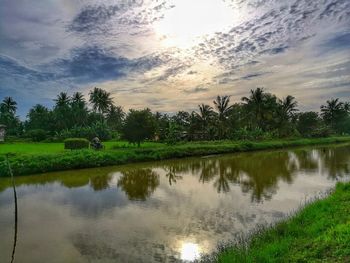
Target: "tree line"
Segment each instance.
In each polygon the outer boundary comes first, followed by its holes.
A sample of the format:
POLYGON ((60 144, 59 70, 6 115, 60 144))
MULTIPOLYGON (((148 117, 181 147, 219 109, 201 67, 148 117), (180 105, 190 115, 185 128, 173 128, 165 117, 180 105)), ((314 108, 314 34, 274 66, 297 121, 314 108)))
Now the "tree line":
POLYGON ((69 96, 65 91, 57 95, 54 106, 50 109, 40 104, 35 105, 29 111, 24 122, 16 116, 17 102, 11 97, 5 97, 0 105, 0 124, 7 125, 7 134, 11 136, 31 138, 35 141, 45 140, 58 141, 71 137, 92 138, 98 135, 102 140, 117 139, 125 139, 132 143, 140 144, 143 140, 155 140, 164 141, 170 144, 182 141, 235 139, 239 140, 246 139, 250 140, 300 136, 307 137, 323 137, 335 134, 350 134, 350 102, 341 102, 338 98, 328 100, 320 109, 320 113, 312 111, 303 112, 299 111, 297 101, 293 96, 289 95, 282 99, 265 91, 262 87, 251 90, 248 96, 242 98, 240 102, 231 103, 230 96, 217 96, 211 105, 205 104, 198 105, 198 109, 192 112, 180 111, 171 115, 158 112, 153 113, 149 108, 138 110, 132 109, 125 113, 121 106, 115 105, 109 92, 95 87, 90 93, 87 101, 80 91, 69 96))

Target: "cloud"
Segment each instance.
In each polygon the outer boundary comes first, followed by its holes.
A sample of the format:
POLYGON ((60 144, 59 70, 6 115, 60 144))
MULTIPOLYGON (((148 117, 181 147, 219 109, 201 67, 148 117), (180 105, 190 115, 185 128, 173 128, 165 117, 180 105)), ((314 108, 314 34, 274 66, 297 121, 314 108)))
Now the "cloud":
POLYGON ((79 48, 72 50, 69 58, 56 60, 53 64, 54 70, 60 72, 62 78, 72 78, 73 81, 79 83, 97 82, 104 80, 117 79, 126 76, 126 71, 131 65, 131 61, 123 57, 115 56, 107 51, 96 46, 79 48))
POLYGON ((210 89, 208 88, 200 86, 198 86, 192 89, 184 90, 183 92, 188 94, 199 93, 207 92, 210 89))
MULTIPOLYGON (((23 0, 14 1, 0 0, 0 96, 14 95, 27 106, 39 102, 48 103, 61 90, 79 90, 85 92, 92 86, 98 85, 116 94, 118 102, 126 107, 142 107, 151 102, 155 110, 176 111, 179 107, 185 109, 209 100, 218 94, 231 94, 238 99, 256 86, 263 86, 280 96, 291 94, 296 95, 302 105, 316 105, 329 96, 340 96, 344 99, 349 98, 349 47, 350 2, 346 0, 329 0, 319 1, 297 0, 286 1, 268 0, 225 0, 225 5, 233 11, 232 20, 219 30, 199 36, 187 47, 174 46, 166 41, 177 40, 168 35, 157 27, 178 4, 186 7, 187 2, 182 0, 167 1, 163 0, 124 1, 120 0, 52 1, 29 3, 23 0)), ((172 32, 171 23, 166 25, 165 32, 172 32)), ((199 9, 190 12, 196 20, 199 9)), ((178 33, 188 33, 186 25, 178 33)))

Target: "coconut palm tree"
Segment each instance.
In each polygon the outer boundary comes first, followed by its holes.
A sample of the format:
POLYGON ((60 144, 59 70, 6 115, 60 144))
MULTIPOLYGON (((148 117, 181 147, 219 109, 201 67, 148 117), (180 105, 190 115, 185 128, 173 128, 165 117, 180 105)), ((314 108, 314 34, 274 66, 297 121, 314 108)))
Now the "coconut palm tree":
POLYGON ((298 111, 297 107, 298 105, 298 104, 294 97, 290 95, 289 95, 282 100, 280 100, 281 110, 282 108, 282 114, 283 114, 288 118, 290 119, 294 114, 294 113, 298 111))
POLYGON ((260 129, 262 125, 262 123, 265 100, 265 93, 263 88, 259 87, 254 90, 249 91, 251 92, 249 97, 242 97, 242 99, 241 99, 246 106, 249 110, 254 116, 255 121, 260 129))
POLYGON ((111 94, 108 92, 102 89, 96 87, 89 93, 90 97, 90 100, 89 98, 90 103, 92 103, 94 111, 99 113, 103 115, 104 114, 105 114, 113 103, 112 101, 111 94))
POLYGON ((280 136, 287 136, 291 134, 294 130, 293 123, 293 117, 296 117, 295 113, 298 111, 297 107, 298 103, 297 102, 293 96, 288 95, 288 96, 283 99, 284 100, 279 100, 278 103, 276 110, 277 116, 277 123, 276 121, 278 131, 280 136))
POLYGON ((85 107, 86 106, 86 102, 84 98, 84 95, 80 92, 75 92, 72 96, 71 101, 72 105, 81 107, 85 107))
POLYGON ((72 97, 70 103, 72 114, 71 119, 73 120, 73 124, 78 126, 85 125, 88 119, 88 116, 89 112, 87 106, 87 104, 83 95, 81 92, 75 92, 72 97))
POLYGON ((204 139, 209 139, 208 136, 208 132, 212 121, 214 116, 214 112, 212 107, 208 105, 204 104, 200 104, 202 105, 198 105, 199 109, 199 110, 198 114, 196 111, 196 116, 200 124, 202 132, 204 136, 203 140, 204 139))
POLYGON ((212 117, 214 112, 213 113, 213 108, 211 106, 204 104, 200 104, 202 105, 198 105, 199 109, 199 113, 197 113, 198 116, 201 121, 206 125, 207 125, 209 121, 212 117))
POLYGON ((56 102, 56 107, 61 107, 68 106, 70 101, 70 98, 66 92, 61 92, 58 96, 57 94, 57 98, 53 100, 56 102))
POLYGON ((217 97, 213 102, 218 114, 218 135, 219 139, 223 139, 227 134, 227 119, 232 109, 232 105, 230 106, 229 104, 230 100, 230 96, 224 95, 226 96, 217 96, 217 97))
POLYGON ((5 97, 0 105, 0 109, 2 113, 4 113, 15 114, 17 109, 17 102, 12 99, 14 98, 10 97, 5 97))
POLYGON ((333 99, 329 100, 326 101, 326 105, 322 105, 321 108, 321 115, 326 123, 327 124, 329 124, 331 128, 335 128, 336 124, 337 121, 342 112, 343 110, 344 112, 344 103, 340 102, 338 97, 337 99, 333 99))
POLYGON ((219 120, 223 121, 226 120, 229 113, 232 108, 232 106, 229 106, 230 98, 231 97, 226 95, 224 96, 217 96, 217 97, 213 102, 217 111, 218 112, 219 120))
POLYGON ((118 131, 120 131, 122 127, 122 124, 126 114, 125 113, 122 108, 123 107, 112 105, 108 108, 107 115, 106 114, 107 123, 110 127, 118 131))

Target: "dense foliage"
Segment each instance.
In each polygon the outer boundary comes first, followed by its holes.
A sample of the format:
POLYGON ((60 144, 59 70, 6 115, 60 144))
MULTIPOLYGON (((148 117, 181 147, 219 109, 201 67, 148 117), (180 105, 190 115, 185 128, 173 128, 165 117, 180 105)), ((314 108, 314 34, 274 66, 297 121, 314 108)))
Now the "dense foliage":
POLYGON ((69 138, 64 141, 64 148, 66 149, 75 150, 80 149, 84 149, 89 148, 90 143, 89 142, 87 139, 81 138, 69 138))
POLYGON ((342 102, 337 99, 328 100, 320 109, 320 113, 311 111, 307 112, 299 112, 296 99, 289 95, 281 99, 261 88, 252 89, 248 96, 242 98, 240 102, 232 104, 229 96, 217 96, 211 105, 204 104, 198 105, 198 110, 190 112, 182 111, 172 114, 152 113, 150 109, 138 110, 131 110, 126 114, 120 106, 114 105, 111 94, 104 90, 95 87, 89 94, 89 101, 85 100, 83 93, 77 92, 70 96, 66 92, 61 92, 54 101, 56 105, 51 109, 39 104, 30 109, 24 122, 21 122, 16 114, 17 104, 11 97, 5 97, 0 106, 0 124, 7 125, 7 135, 31 138, 35 141, 43 140, 62 141, 67 138, 76 137, 91 139, 96 136, 103 140, 126 138, 129 142, 138 144, 145 140, 158 140, 173 144, 181 141, 239 139, 246 139, 250 140, 301 136, 306 137, 325 137, 331 135, 350 133, 350 102, 342 102))

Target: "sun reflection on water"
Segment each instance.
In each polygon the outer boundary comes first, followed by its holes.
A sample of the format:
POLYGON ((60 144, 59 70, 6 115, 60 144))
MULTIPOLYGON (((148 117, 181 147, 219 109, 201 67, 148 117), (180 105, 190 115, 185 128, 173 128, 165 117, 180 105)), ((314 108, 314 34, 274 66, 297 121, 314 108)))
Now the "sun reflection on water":
POLYGON ((197 244, 190 242, 185 242, 182 244, 181 251, 181 260, 188 261, 192 261, 198 259, 199 259, 201 250, 198 244, 197 244))

